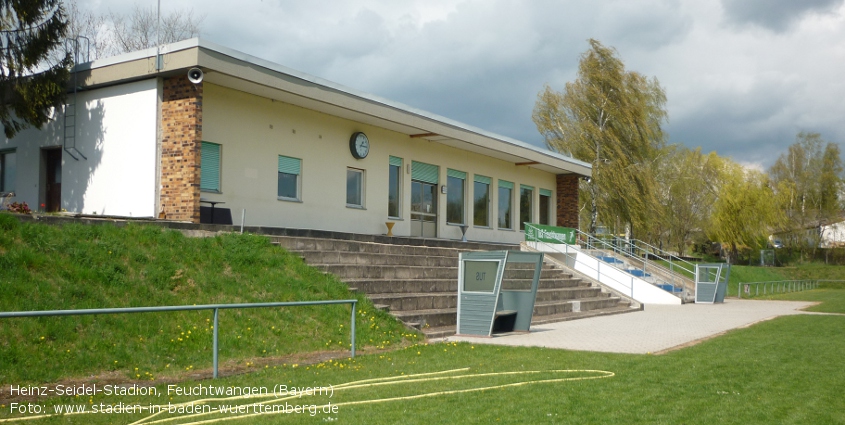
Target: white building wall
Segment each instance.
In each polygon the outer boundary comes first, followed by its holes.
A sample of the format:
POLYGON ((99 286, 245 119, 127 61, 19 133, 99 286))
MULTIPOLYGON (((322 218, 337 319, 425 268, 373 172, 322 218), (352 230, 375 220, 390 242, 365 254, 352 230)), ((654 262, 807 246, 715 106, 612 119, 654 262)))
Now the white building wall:
MULTIPOLYGON (((386 234, 389 159, 390 155, 403 158, 400 220, 395 220, 394 235, 410 236, 411 175, 408 171, 412 160, 439 166, 439 185, 445 185, 447 168, 466 172, 465 215, 470 227, 467 235, 470 240, 512 242, 524 241, 524 233, 518 230, 519 184, 534 186, 533 221, 539 221, 539 189, 548 189, 554 193, 556 182, 554 174, 472 153, 422 139, 412 139, 406 135, 210 84, 204 83, 203 106, 203 141, 221 144, 221 193, 202 192, 202 198, 224 201, 219 207, 231 208, 234 222, 240 222, 242 209, 246 210, 246 225, 317 229, 372 234, 386 234), (277 200, 277 166, 279 154, 302 159, 301 202, 277 200), (492 178, 490 228, 472 227, 472 185, 474 173, 492 178), (514 183, 512 209, 514 230, 496 229, 497 184, 499 178, 514 183), (365 209, 346 208, 346 167, 365 169, 365 209), (358 160, 351 156, 348 145, 350 136, 357 131, 365 131, 370 141, 370 152, 367 158, 358 160)), ((461 234, 458 226, 446 224, 446 194, 438 194, 438 238, 459 239, 461 234)), ((554 220, 555 194, 552 195, 550 218, 554 220)))
MULTIPOLYGON (((155 215, 156 152, 157 81, 153 79, 78 93, 75 147, 88 159, 75 160, 66 152, 62 152, 61 207, 70 212, 141 217, 155 215)), ((34 211, 43 200, 44 168, 41 157, 41 148, 62 147, 63 114, 59 113, 42 129, 27 129, 12 139, 0 141, 0 150, 15 149, 17 163, 16 196, 12 201, 27 202, 34 211)))

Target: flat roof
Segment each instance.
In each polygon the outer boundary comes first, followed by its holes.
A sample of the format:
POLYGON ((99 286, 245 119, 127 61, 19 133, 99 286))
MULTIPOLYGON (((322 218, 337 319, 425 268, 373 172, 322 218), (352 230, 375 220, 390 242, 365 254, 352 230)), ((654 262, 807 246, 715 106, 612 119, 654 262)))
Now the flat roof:
POLYGON ((575 174, 586 177, 591 176, 591 164, 511 138, 497 134, 426 111, 360 91, 198 38, 168 44, 161 48, 163 69, 156 70, 157 48, 151 48, 77 65, 74 69, 79 73, 82 88, 95 88, 144 79, 177 75, 193 67, 203 69, 204 81, 336 116, 384 128, 404 134, 420 143, 438 143, 507 161, 517 166, 530 167, 556 174, 575 174))

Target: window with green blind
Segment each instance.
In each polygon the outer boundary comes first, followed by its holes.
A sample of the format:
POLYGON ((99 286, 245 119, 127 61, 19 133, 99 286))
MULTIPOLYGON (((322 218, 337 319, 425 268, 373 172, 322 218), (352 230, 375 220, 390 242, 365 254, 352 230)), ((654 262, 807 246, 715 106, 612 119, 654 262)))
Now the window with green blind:
POLYGON ((551 190, 541 188, 539 191, 540 198, 539 199, 539 216, 540 224, 547 225, 551 225, 550 217, 552 216, 551 211, 551 198, 552 194, 551 190))
POLYGON ((400 217, 401 181, 401 173, 403 161, 402 158, 391 156, 389 158, 389 182, 388 205, 388 216, 394 218, 400 217))
POLYGON ((447 223, 458 224, 465 224, 464 215, 465 205, 465 187, 466 173, 457 170, 447 169, 447 223))
POLYGON ((498 182, 498 227, 502 229, 512 229, 512 201, 514 184, 511 182, 500 180, 498 182))
POLYGON ((215 143, 201 142, 201 178, 200 187, 201 191, 221 192, 221 181, 220 177, 221 161, 221 145, 215 143))
POLYGON ((290 200, 301 201, 300 193, 301 185, 301 159, 279 155, 278 158, 278 193, 277 195, 280 200, 290 200))
POLYGON ((491 178, 479 175, 474 175, 473 194, 473 223, 475 226, 486 227, 490 227, 489 212, 491 178))
POLYGON ((532 222, 533 208, 534 203, 533 199, 534 187, 520 184, 520 211, 519 226, 520 230, 525 230, 525 222, 532 222))

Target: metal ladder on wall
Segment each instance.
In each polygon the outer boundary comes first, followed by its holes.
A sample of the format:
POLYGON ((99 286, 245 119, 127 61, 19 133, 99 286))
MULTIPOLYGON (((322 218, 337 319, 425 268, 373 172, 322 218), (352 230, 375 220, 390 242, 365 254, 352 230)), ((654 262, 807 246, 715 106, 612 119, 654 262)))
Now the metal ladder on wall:
POLYGON ((63 146, 65 151, 78 162, 80 157, 87 160, 87 157, 78 150, 75 143, 76 133, 77 99, 77 95, 79 87, 77 65, 81 62, 88 62, 90 54, 90 40, 86 37, 80 35, 75 38, 65 40, 65 53, 71 55, 74 65, 72 70, 73 92, 69 97, 69 101, 64 105, 63 130, 63 146), (85 50, 83 57, 82 47, 84 43, 85 50))

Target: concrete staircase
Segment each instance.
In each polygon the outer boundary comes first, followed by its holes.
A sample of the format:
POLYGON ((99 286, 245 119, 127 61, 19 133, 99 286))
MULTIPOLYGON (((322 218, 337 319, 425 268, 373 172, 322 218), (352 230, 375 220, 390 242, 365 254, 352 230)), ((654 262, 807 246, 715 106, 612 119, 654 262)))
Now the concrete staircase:
MULTIPOLYGON (((352 289, 366 294, 380 308, 387 310, 408 325, 422 330, 429 339, 455 335, 457 314, 458 256, 460 252, 519 249, 517 245, 492 244, 411 238, 391 238, 374 236, 342 234, 343 240, 320 237, 270 236, 273 242, 301 256, 309 265, 335 275, 352 289)), ((546 264, 542 270, 532 323, 533 325, 608 314, 615 314, 635 311, 628 302, 602 291, 601 287, 593 286, 552 265, 546 264)), ((517 270, 506 269, 503 285, 524 286, 529 287, 533 270, 517 270)))

